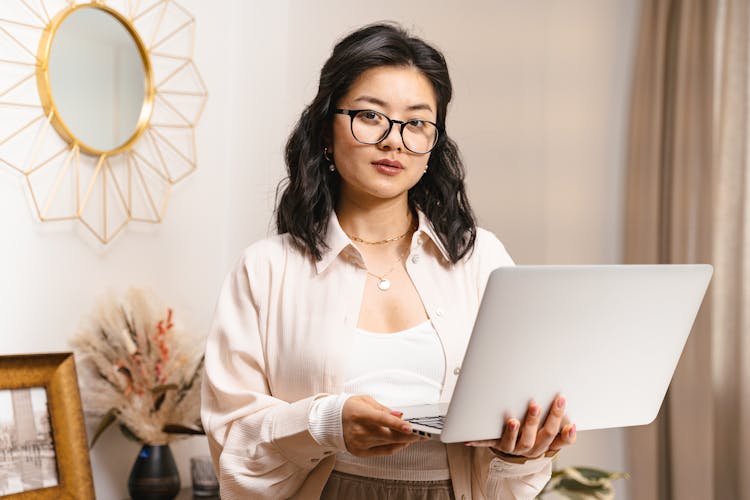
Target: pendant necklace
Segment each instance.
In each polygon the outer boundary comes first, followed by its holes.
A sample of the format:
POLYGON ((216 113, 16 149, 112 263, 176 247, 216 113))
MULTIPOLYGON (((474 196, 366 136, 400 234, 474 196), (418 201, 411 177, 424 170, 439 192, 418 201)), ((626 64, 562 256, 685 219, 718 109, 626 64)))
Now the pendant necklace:
MULTIPOLYGON (((405 251, 401 253, 396 261, 390 269, 382 275, 378 275, 372 272, 365 266, 365 269, 368 274, 378 280, 377 286, 380 291, 386 291, 390 289, 392 283, 387 278, 387 277, 403 259, 408 252, 409 248, 407 247, 405 251)), ((417 228, 410 224, 409 228, 403 234, 393 237, 376 241, 368 241, 345 232, 346 236, 350 238, 353 241, 369 245, 382 245, 403 239, 409 234, 417 228)))
POLYGON ((408 248, 407 250, 401 253, 396 261, 390 269, 382 275, 378 275, 372 272, 365 266, 365 269, 368 274, 378 280, 377 286, 380 291, 388 291, 391 287, 391 282, 386 277, 391 273, 407 254, 408 248))

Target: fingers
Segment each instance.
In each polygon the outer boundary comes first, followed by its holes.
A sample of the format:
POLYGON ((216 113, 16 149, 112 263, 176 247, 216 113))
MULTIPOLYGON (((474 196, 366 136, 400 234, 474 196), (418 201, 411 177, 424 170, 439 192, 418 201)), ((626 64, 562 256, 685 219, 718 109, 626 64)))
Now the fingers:
POLYGON ((397 434, 401 433, 401 435, 411 436, 411 424, 389 413, 376 412, 369 416, 373 424, 382 426, 392 431, 397 434))
POLYGON ((520 422, 516 419, 512 418, 507 421, 497 449, 506 453, 513 454, 518 438, 520 427, 520 422))
POLYGON ((543 425, 537 433, 535 442, 529 451, 529 456, 537 456, 546 452, 553 441, 559 434, 562 427, 563 418, 565 417, 565 409, 566 401, 563 396, 559 395, 553 402, 543 425))
POLYGON ((481 447, 496 447, 500 441, 496 440, 477 440, 475 441, 466 442, 464 443, 466 446, 481 447))
POLYGON ((347 451, 356 456, 364 457, 369 456, 392 454, 417 441, 423 440, 420 436, 397 433, 381 427, 370 428, 362 427, 358 427, 352 432, 345 434, 345 442, 347 446, 347 451))
POLYGON ((382 430, 379 436, 384 443, 402 443, 406 442, 410 443, 416 441, 421 440, 420 436, 410 431, 409 432, 399 431, 394 431, 390 429, 384 428, 386 429, 381 428, 382 430))
POLYGON ((389 429, 395 432, 411 435, 411 425, 400 418, 403 413, 395 411, 393 412, 388 408, 382 405, 369 396, 351 396, 345 403, 342 415, 342 419, 345 423, 350 421, 365 426, 381 426, 389 429))
POLYGON ((520 424, 517 419, 511 418, 506 423, 500 439, 494 440, 478 440, 464 443, 468 446, 481 447, 492 447, 506 453, 512 453, 516 446, 520 424))
POLYGON ((563 428, 559 435, 555 437, 549 447, 550 450, 555 451, 559 450, 563 447, 575 443, 576 439, 576 425, 566 424, 563 428))
POLYGON ((416 441, 420 441, 420 437, 411 433, 411 425, 401 419, 402 413, 397 411, 392 411, 368 396, 351 396, 345 404, 342 415, 342 423, 345 443, 348 451, 357 456, 370 456, 391 454, 416 441))
POLYGON ((541 407, 532 401, 529 405, 523 423, 511 418, 506 421, 501 437, 497 440, 474 441, 466 444, 473 446, 490 446, 499 451, 510 454, 533 458, 540 456, 549 451, 557 451, 563 447, 574 443, 576 438, 576 426, 572 424, 565 414, 566 400, 559 394, 552 403, 546 418, 542 419, 541 407))
POLYGON ((520 430, 520 436, 517 441, 514 450, 509 453, 520 455, 531 456, 527 454, 532 450, 536 442, 536 437, 540 422, 541 416, 541 407, 532 401, 529 405, 526 416, 520 430))
POLYGON ((363 396, 363 401, 374 411, 362 416, 370 419, 373 423, 390 429, 393 431, 411 435, 411 425, 402 419, 403 413, 397 410, 393 410, 381 404, 373 398, 369 396, 363 396))

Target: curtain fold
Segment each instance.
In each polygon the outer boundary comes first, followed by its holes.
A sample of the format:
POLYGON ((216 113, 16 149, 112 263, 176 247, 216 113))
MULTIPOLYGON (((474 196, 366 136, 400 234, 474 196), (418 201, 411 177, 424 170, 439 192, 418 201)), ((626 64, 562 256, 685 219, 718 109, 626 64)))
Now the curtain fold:
POLYGON ((750 12, 747 0, 657 0, 642 3, 642 21, 634 71, 627 174, 625 255, 627 263, 713 263, 716 272, 680 361, 659 417, 649 426, 628 430, 632 499, 727 499, 750 500, 750 407, 750 326, 746 311, 750 311, 750 189, 748 182, 748 106, 750 94, 748 71, 750 12))
POLYGON ((748 141, 750 137, 750 80, 748 73, 750 66, 750 6, 746 0, 726 0, 722 5, 722 14, 719 25, 719 52, 716 78, 718 90, 715 102, 716 129, 715 133, 716 201, 713 221, 715 232, 714 240, 715 284, 712 329, 714 335, 713 378, 715 394, 715 452, 717 459, 714 465, 717 486, 716 491, 726 498, 750 499, 750 429, 750 286, 750 199, 748 141))

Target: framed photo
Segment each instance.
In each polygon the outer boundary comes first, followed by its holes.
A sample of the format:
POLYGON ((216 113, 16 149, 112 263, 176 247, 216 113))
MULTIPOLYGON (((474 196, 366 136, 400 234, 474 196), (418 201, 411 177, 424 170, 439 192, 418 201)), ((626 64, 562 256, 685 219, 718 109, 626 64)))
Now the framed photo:
POLYGON ((71 499, 95 499, 86 434, 73 354, 69 353, 0 356, 0 499, 17 500, 70 498, 71 499))

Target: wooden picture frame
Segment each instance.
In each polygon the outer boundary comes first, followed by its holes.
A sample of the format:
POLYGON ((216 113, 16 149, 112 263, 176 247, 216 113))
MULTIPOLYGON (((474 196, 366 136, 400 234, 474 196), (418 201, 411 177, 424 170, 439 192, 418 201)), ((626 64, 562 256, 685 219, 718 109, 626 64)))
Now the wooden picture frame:
POLYGON ((62 499, 86 500, 95 498, 82 405, 78 385, 73 353, 61 353, 0 356, 0 391, 42 387, 46 390, 46 399, 57 471, 57 485, 24 491, 0 496, 1 500, 62 499))

